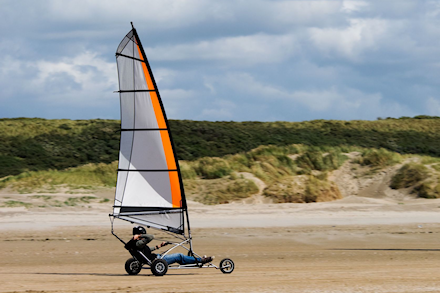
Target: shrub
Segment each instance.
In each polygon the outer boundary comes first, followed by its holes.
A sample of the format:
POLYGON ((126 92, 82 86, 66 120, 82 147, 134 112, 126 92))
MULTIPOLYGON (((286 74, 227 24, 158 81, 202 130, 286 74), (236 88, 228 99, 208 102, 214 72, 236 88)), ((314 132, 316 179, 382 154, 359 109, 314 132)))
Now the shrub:
POLYGON ((100 164, 89 164, 74 168, 70 168, 60 171, 53 170, 25 172, 15 176, 11 176, 0 181, 0 188, 10 186, 22 193, 29 193, 41 188, 52 189, 56 186, 63 185, 67 185, 74 188, 89 188, 92 186, 114 187, 116 184, 116 179, 117 161, 110 164, 98 163, 100 164))
POLYGON ((334 150, 328 152, 324 154, 320 151, 314 150, 310 150, 305 153, 299 157, 298 157, 296 161, 299 167, 308 170, 331 171, 339 168, 347 158, 346 156, 339 152, 334 150))
POLYGON ((21 201, 9 200, 5 202, 3 206, 8 207, 23 207, 28 208, 32 207, 32 204, 23 202, 21 201))
POLYGON ((436 184, 432 182, 422 182, 422 183, 414 188, 414 191, 417 193, 418 197, 432 199, 439 198, 440 196, 440 184, 436 184))
POLYGON ((342 197, 338 188, 334 184, 329 182, 326 180, 321 180, 313 176, 304 176, 285 177, 275 182, 266 188, 263 193, 266 196, 273 199, 276 203, 305 203, 327 201, 335 200, 342 197))
POLYGON ((324 168, 323 156, 322 152, 318 151, 309 151, 298 157, 296 161, 298 165, 298 167, 308 170, 323 170, 324 168))
POLYGON ((391 166, 401 161, 401 156, 397 153, 389 151, 383 148, 378 149, 380 150, 374 149, 369 149, 363 152, 361 157, 358 162, 362 165, 366 165, 376 167, 381 167, 391 166))
POLYGON ((221 179, 203 180, 185 180, 185 187, 188 199, 194 200, 201 203, 210 205, 215 204, 222 204, 245 198, 257 193, 259 190, 255 183, 251 180, 245 179, 239 179, 235 180, 222 178, 221 179))
POLYGON ((296 178, 292 176, 288 176, 290 177, 285 177, 274 182, 264 189, 263 195, 270 198, 277 203, 304 203, 304 185, 305 176, 296 176, 296 178))
POLYGON ((405 188, 410 187, 428 178, 429 173, 427 167, 423 165, 414 163, 408 163, 401 167, 393 177, 391 181, 390 187, 394 189, 405 188))
POLYGON ((207 157, 197 160, 196 173, 200 176, 207 179, 212 179, 221 178, 230 174, 232 171, 227 161, 221 158, 213 157, 207 157))
POLYGON ((321 180, 314 176, 310 176, 305 189, 304 201, 307 203, 312 202, 321 202, 334 200, 342 198, 342 196, 337 186, 331 183, 326 180, 321 180))
POLYGON ((197 176, 197 174, 191 162, 183 161, 179 161, 179 166, 182 177, 182 179, 195 179, 197 176))

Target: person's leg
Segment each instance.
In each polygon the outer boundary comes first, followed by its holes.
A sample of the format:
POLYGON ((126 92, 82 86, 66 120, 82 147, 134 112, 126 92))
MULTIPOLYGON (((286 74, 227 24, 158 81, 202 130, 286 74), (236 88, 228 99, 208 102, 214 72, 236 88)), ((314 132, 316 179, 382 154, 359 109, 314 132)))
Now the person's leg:
POLYGON ((201 262, 201 259, 199 258, 195 259, 194 257, 190 256, 183 255, 182 253, 174 253, 176 254, 165 255, 163 258, 169 265, 174 263, 178 263, 182 265, 190 264, 194 264, 197 262, 201 262))

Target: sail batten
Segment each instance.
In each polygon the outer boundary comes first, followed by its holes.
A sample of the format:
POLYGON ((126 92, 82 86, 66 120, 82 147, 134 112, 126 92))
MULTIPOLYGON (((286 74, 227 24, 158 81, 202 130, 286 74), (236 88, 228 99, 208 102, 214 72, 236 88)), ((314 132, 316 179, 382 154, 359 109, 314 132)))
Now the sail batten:
POLYGON ((135 29, 133 28, 121 42, 117 49, 116 53, 119 81, 119 91, 121 107, 121 137, 117 183, 113 216, 121 219, 141 224, 149 223, 148 225, 159 229, 163 229, 173 233, 184 234, 184 214, 186 210, 186 201, 184 193, 182 180, 164 108, 149 64, 135 29))

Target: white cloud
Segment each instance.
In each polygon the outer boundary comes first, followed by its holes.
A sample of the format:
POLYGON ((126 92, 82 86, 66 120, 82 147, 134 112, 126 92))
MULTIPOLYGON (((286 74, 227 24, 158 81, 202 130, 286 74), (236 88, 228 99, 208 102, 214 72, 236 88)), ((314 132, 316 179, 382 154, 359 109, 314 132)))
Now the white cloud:
POLYGON ((181 0, 177 1, 171 0, 150 1, 134 0, 121 1, 117 0, 93 1, 84 0, 68 1, 62 1, 52 0, 47 8, 47 13, 52 19, 59 20, 77 22, 82 21, 86 23, 93 23, 97 20, 103 20, 117 22, 124 21, 129 25, 128 21, 133 21, 135 25, 141 23, 150 24, 151 28, 163 30, 166 29, 192 25, 205 19, 205 12, 212 16, 211 10, 214 5, 210 4, 208 1, 196 0, 181 0))
POLYGON ((295 39, 293 35, 273 35, 257 34, 257 35, 233 37, 222 38, 211 41, 204 41, 188 44, 181 44, 170 46, 164 46, 147 49, 154 55, 156 60, 164 60, 168 61, 173 60, 217 60, 233 62, 234 65, 243 64, 241 65, 279 62, 293 55, 295 51, 295 39))
POLYGON ((289 24, 300 25, 306 25, 327 23, 333 21, 335 14, 339 13, 341 1, 254 1, 252 7, 247 6, 250 14, 261 13, 260 17, 261 21, 274 24, 283 25, 289 24))
POLYGON ((2 61, 0 74, 1 78, 2 88, 7 92, 15 92, 24 95, 28 95, 28 99, 37 100, 42 103, 47 103, 53 105, 74 105, 79 107, 89 105, 102 105, 108 102, 111 97, 111 91, 118 88, 116 65, 113 63, 109 63, 98 57, 96 53, 85 52, 77 56, 70 58, 64 58, 59 61, 49 61, 41 60, 33 62, 24 62, 13 58, 9 56, 2 61), (23 82, 20 85, 15 81, 16 77, 23 82), (26 76, 27 80, 23 80, 26 76), (31 76, 29 72, 33 73, 31 76))
POLYGON ((373 50, 378 49, 378 43, 386 34, 388 27, 388 23, 386 20, 376 19, 349 19, 349 27, 339 28, 310 28, 309 31, 311 39, 317 49, 329 55, 333 53, 351 60, 355 61, 360 59, 363 52, 367 50, 373 50))
POLYGON ((96 53, 84 52, 77 56, 70 58, 65 58, 58 62, 41 61, 35 62, 39 72, 35 79, 32 82, 36 89, 41 89, 41 94, 40 99, 53 103, 60 104, 74 104, 78 105, 81 103, 92 105, 107 103, 110 96, 110 89, 117 90, 117 76, 116 65, 113 63, 109 63, 98 57, 96 53), (53 81, 61 83, 58 88, 53 81), (63 79, 59 81, 59 76, 63 79), (55 86, 55 88, 50 88, 50 86, 55 86))
POLYGON ((119 118, 117 95, 110 92, 117 89, 117 75, 114 62, 114 49, 130 28, 129 21, 133 21, 146 47, 168 113, 171 118, 230 120, 253 119, 277 119, 278 112, 299 109, 303 117, 368 118, 415 115, 427 113, 438 115, 438 86, 440 43, 440 1, 354 1, 349 0, 313 1, 255 0, 251 1, 171 0, 130 0, 26 1, 26 5, 19 1, 4 0, 0 12, 2 35, 0 46, 3 56, 0 60, 1 115, 7 115, 14 109, 14 115, 22 115, 22 105, 31 100, 36 102, 34 117, 49 107, 58 109, 78 106, 69 117, 84 115, 80 105, 90 108, 112 105, 112 118, 119 118), (419 97, 432 97, 421 102, 419 97), (244 114, 243 108, 252 110, 244 114))
POLYGON ((358 12, 360 11, 369 5, 368 3, 364 1, 360 1, 344 0, 342 4, 341 10, 344 12, 349 13, 358 12))
MULTIPOLYGON (((398 116, 409 115, 412 111, 396 102, 391 101, 387 101, 383 98, 381 93, 366 93, 354 88, 343 86, 331 86, 326 88, 310 89, 299 89, 291 90, 272 84, 263 83, 256 80, 250 75, 245 73, 235 73, 227 76, 218 82, 223 86, 227 88, 243 97, 240 101, 234 101, 237 105, 249 103, 244 97, 249 97, 253 104, 266 105, 266 107, 272 107, 279 108, 281 112, 285 109, 303 109, 299 111, 311 113, 309 114, 316 117, 324 114, 327 118, 336 119, 374 119, 378 117, 398 116)), ((266 117, 274 114, 266 113, 257 113, 262 117, 266 117)), ((261 120, 267 120, 263 118, 258 118, 261 120)))

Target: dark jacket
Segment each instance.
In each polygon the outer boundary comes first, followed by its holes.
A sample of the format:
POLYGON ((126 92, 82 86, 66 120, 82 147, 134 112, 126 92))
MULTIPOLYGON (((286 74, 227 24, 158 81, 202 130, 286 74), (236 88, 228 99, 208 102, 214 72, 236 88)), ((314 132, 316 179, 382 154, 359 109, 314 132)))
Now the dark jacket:
POLYGON ((158 256, 155 254, 151 252, 157 249, 155 247, 151 248, 148 246, 146 245, 154 239, 154 235, 146 234, 142 234, 140 237, 140 239, 136 241, 136 245, 137 249, 143 252, 148 259, 150 259, 151 262, 153 260, 158 256))
MULTIPOLYGON (((144 250, 144 249, 146 246, 149 247, 146 245, 154 239, 154 235, 146 234, 142 234, 140 237, 140 239, 136 241, 136 247, 140 250, 144 250)), ((155 250, 154 248, 152 249, 149 250, 151 251, 155 250)))

